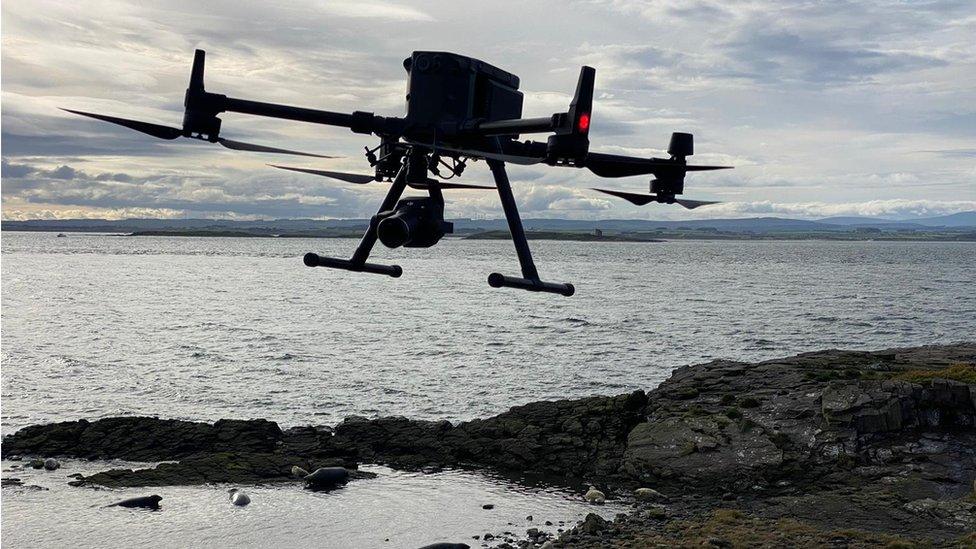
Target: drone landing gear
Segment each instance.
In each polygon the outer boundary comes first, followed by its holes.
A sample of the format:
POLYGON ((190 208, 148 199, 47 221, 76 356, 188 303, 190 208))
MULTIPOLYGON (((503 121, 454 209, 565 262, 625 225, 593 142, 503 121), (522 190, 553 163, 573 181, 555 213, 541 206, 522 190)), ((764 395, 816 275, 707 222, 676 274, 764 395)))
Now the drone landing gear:
POLYGON ((523 277, 512 277, 497 273, 491 273, 488 278, 489 285, 496 288, 507 287, 522 289, 530 291, 555 293, 570 297, 576 292, 574 286, 569 283, 560 283, 544 282, 540 278, 532 257, 517 208, 505 167, 504 162, 492 159, 485 159, 492 172, 513 240, 520 264, 523 277))
POLYGON ((385 265, 365 262, 377 240, 377 228, 381 219, 379 214, 393 209, 396 205, 407 185, 406 180, 406 169, 401 167, 376 215, 371 218, 369 225, 351 259, 347 260, 320 256, 314 253, 307 253, 303 259, 306 266, 312 267, 319 266, 353 271, 387 275, 396 278, 402 276, 402 268, 398 265, 385 265))

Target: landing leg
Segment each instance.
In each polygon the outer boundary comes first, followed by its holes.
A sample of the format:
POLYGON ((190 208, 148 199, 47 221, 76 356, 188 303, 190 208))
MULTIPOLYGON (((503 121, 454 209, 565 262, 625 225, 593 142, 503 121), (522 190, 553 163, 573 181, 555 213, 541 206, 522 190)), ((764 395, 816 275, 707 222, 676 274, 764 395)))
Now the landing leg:
POLYGON ((505 276, 499 273, 493 273, 488 276, 488 284, 493 287, 509 287, 535 291, 557 293, 568 297, 574 294, 575 290, 574 285, 567 283, 553 283, 541 281, 532 257, 517 208, 505 167, 504 162, 497 160, 485 159, 492 172, 513 240, 522 271, 523 278, 505 276))
POLYGON ((392 209, 400 198, 406 187, 406 167, 401 167, 376 215, 371 218, 368 227, 350 260, 325 257, 309 252, 304 257, 304 264, 310 267, 320 266, 354 271, 388 275, 394 277, 402 276, 402 268, 398 265, 385 265, 365 263, 377 239, 377 227, 380 221, 379 214, 392 209))

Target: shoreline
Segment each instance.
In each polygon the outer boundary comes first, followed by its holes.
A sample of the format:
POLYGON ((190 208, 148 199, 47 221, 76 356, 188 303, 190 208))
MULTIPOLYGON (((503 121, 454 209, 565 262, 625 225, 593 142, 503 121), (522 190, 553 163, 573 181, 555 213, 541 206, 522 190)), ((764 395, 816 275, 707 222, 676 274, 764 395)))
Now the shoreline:
POLYGON ((610 523, 594 515, 552 540, 552 547, 596 547, 606 543, 689 544, 714 538, 732 545, 771 542, 813 545, 838 537, 855 546, 873 546, 901 540, 950 545, 976 529, 976 342, 867 352, 826 350, 755 363, 721 360, 678 368, 657 389, 614 396, 530 403, 489 418, 459 423, 418 421, 400 417, 371 419, 351 417, 335 426, 281 428, 267 420, 222 420, 212 424, 150 418, 126 417, 31 426, 3 438, 2 456, 60 456, 141 461, 175 461, 152 469, 107 471, 75 480, 78 485, 157 486, 222 482, 247 483, 289 482, 289 467, 339 465, 356 470, 360 464, 377 463, 411 471, 458 467, 561 478, 567 485, 594 484, 611 498, 631 503, 634 510, 610 523), (643 501, 634 499, 634 488, 651 488, 655 492, 643 501))
MULTIPOLYGON (((976 231, 916 231, 908 233, 888 232, 882 234, 834 231, 824 233, 799 231, 762 232, 707 231, 691 229, 672 231, 632 232, 607 231, 600 235, 590 232, 543 230, 525 230, 527 239, 549 241, 662 243, 674 241, 733 242, 759 241, 764 242, 788 241, 795 242, 956 242, 969 243, 976 242, 976 231)), ((56 233, 60 235, 81 234, 126 237, 246 238, 359 239, 362 235, 362 230, 341 229, 305 232, 276 232, 221 230, 154 230, 124 231, 112 230, 100 231, 68 229, 37 229, 17 228, 3 230, 3 232, 36 233, 56 233)), ((445 235, 445 239, 470 240, 510 240, 510 234, 505 231, 466 231, 445 235)))

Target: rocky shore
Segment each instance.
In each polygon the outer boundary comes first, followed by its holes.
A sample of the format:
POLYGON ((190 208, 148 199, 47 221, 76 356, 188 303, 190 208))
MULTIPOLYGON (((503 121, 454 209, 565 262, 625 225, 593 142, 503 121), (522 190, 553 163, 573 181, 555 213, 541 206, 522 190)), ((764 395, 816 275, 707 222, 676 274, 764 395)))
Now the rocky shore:
MULTIPOLYGON (((867 352, 825 350, 755 364, 723 360, 680 368, 657 389, 614 396, 530 403, 494 417, 457 424, 393 418, 349 418, 334 427, 298 427, 283 430, 268 420, 222 420, 212 424, 141 417, 124 417, 31 426, 3 439, 2 456, 52 456, 168 462, 151 469, 107 471, 75 480, 76 485, 147 486, 212 483, 266 483, 291 481, 290 467, 342 466, 355 471, 360 463, 380 463, 402 468, 470 467, 548 476, 574 486, 584 482, 596 485, 610 498, 633 500, 633 511, 608 522, 595 515, 545 543, 555 547, 736 546, 875 546, 921 542, 938 545, 976 544, 976 368, 976 343, 867 352), (636 499, 635 488, 653 488, 636 499)), ((491 542, 498 546, 542 546, 544 535, 520 540, 491 542)))

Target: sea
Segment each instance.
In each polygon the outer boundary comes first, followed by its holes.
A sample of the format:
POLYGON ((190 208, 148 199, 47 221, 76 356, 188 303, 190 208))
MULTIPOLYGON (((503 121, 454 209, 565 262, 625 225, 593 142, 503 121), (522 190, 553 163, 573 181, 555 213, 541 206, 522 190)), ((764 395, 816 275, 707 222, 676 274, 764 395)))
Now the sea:
MULTIPOLYGON (((145 415, 201 421, 225 418, 267 418, 283 426, 333 425, 352 415, 459 421, 489 416, 530 401, 614 394, 657 387, 678 366, 722 359, 757 361, 828 348, 868 350, 973 340, 976 335, 976 243, 859 241, 676 241, 654 243, 531 241, 532 251, 543 280, 574 283, 574 297, 488 287, 488 273, 520 274, 512 242, 448 238, 432 249, 377 249, 371 261, 402 265, 402 278, 305 267, 300 257, 307 252, 347 258, 357 242, 349 239, 162 237, 2 232, 0 353, 3 435, 30 424, 121 415, 145 415)), ((162 546, 259 546, 268 538, 299 547, 314 539, 329 547, 414 547, 440 540, 482 544, 471 536, 533 526, 522 514, 548 515, 553 522, 577 520, 591 510, 570 487, 521 484, 465 470, 416 475, 379 468, 380 476, 334 493, 310 495, 296 487, 253 487, 252 506, 229 510, 224 487, 159 488, 164 510, 156 514, 98 506, 145 490, 112 491, 69 488, 57 476, 107 465, 68 461, 60 473, 25 472, 4 461, 4 478, 16 473, 49 490, 3 489, 3 542, 5 546, 123 546, 133 538, 162 546), (78 527, 50 529, 50 520, 78 527), (498 512, 483 511, 480 504, 493 502, 498 512)), ((613 505, 598 510, 612 517, 613 505)))

